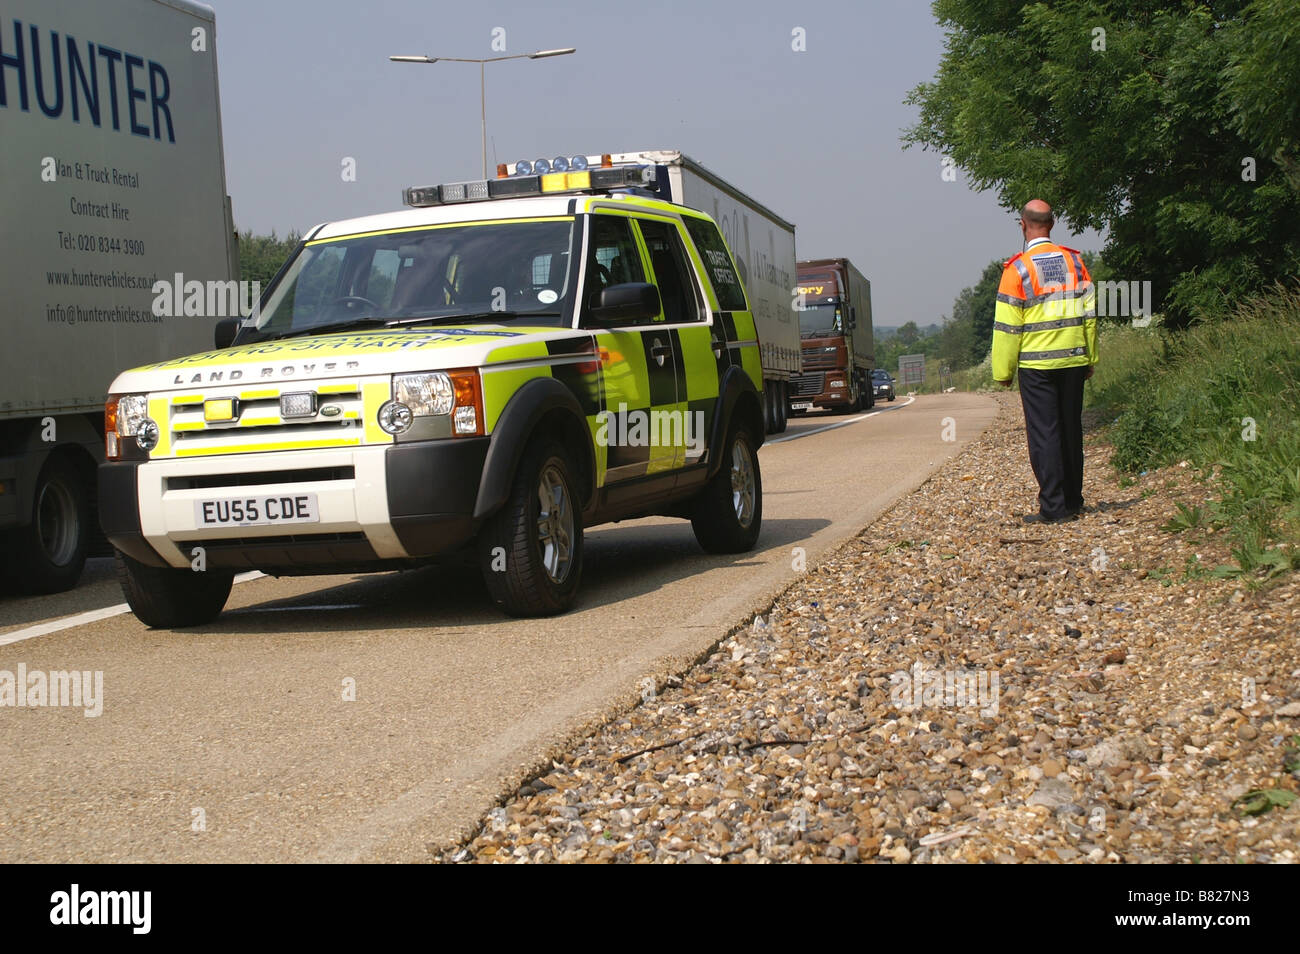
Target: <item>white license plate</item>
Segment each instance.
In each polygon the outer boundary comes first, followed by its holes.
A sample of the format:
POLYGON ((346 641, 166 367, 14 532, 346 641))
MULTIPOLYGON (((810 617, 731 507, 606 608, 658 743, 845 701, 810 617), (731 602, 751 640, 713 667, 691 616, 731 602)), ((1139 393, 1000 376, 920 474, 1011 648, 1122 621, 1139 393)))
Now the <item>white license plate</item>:
POLYGON ((278 494, 231 498, 221 498, 195 501, 195 520, 198 527, 257 526, 320 522, 316 494, 278 494))
POLYGON ((798 402, 791 405, 791 410, 810 410, 814 407, 812 402, 798 402))

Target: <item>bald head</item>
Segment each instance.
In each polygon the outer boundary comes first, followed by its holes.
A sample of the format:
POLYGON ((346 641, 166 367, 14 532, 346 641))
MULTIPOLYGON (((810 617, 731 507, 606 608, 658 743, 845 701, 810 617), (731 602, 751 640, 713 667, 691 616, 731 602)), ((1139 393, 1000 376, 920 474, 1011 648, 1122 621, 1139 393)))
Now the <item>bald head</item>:
POLYGON ((1020 216, 1022 227, 1026 240, 1042 237, 1048 237, 1054 224, 1054 218, 1050 205, 1041 199, 1034 199, 1025 204, 1021 211, 1020 216))

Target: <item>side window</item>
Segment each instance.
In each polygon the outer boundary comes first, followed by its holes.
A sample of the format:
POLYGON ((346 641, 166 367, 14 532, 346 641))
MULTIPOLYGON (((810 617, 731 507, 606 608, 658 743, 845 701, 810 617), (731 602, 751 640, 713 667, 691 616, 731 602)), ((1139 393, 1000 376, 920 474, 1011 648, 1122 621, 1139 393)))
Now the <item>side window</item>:
POLYGON ((684 222, 704 264, 722 311, 748 311, 742 284, 734 269, 724 241, 716 226, 709 221, 684 215, 684 222))
POLYGON ((693 270, 675 224, 659 220, 637 219, 650 257, 650 261, 660 293, 665 320, 671 324, 701 320, 701 308, 693 270))
POLYGON ((646 282, 646 277, 629 219, 623 216, 594 214, 591 223, 591 253, 588 265, 588 306, 593 307, 599 303, 600 292, 612 285, 630 282, 646 282))

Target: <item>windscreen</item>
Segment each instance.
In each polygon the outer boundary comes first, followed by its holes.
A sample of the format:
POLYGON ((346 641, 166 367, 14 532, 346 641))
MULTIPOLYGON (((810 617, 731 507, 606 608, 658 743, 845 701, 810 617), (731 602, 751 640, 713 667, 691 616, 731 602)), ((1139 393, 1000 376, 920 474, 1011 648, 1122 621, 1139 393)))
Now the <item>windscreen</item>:
POLYGON ((843 334, 843 328, 840 305, 834 303, 807 303, 799 313, 801 338, 822 337, 843 334))
POLYGON ((264 337, 295 333, 348 320, 436 318, 499 313, 504 321, 561 326, 572 290, 573 218, 488 223, 465 223, 317 241, 305 245, 265 300, 257 327, 264 337))

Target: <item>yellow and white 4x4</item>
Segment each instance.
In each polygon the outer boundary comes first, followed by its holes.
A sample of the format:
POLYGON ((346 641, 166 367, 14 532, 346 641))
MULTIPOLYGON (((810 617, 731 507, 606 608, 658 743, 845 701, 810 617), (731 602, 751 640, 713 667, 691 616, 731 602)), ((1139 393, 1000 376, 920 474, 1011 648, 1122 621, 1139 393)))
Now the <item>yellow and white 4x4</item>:
POLYGON ((256 569, 281 576, 408 568, 475 545, 489 592, 507 612, 524 615, 558 613, 571 605, 582 573, 584 526, 652 514, 688 517, 703 548, 715 553, 752 549, 762 524, 762 492, 757 451, 764 438, 759 341, 735 265, 717 226, 707 215, 651 196, 654 166, 614 166, 407 190, 409 210, 324 225, 311 232, 266 292, 256 319, 218 325, 216 350, 127 371, 114 380, 107 406, 107 457, 100 474, 100 522, 118 554, 125 597, 140 620, 156 626, 195 625, 221 613, 235 572, 256 569))

